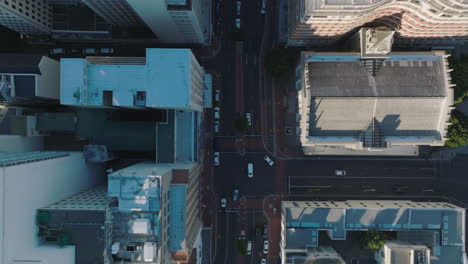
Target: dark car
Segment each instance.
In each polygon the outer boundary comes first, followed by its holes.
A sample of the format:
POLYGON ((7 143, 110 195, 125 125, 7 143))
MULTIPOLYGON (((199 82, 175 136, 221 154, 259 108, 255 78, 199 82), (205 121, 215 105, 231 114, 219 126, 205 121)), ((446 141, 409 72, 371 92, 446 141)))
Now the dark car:
POLYGON ((394 185, 393 188, 394 193, 404 193, 408 191, 408 186, 404 185, 394 185))

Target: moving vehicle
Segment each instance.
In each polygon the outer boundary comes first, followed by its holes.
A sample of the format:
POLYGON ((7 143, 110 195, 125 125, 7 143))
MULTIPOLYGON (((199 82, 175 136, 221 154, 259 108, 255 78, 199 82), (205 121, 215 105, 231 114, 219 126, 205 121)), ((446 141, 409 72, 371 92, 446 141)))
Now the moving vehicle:
POLYGON ((251 114, 250 113, 246 113, 245 116, 247 120, 249 126, 251 127, 252 125, 252 121, 251 114))
POLYGON ((217 166, 219 165, 220 160, 220 156, 219 152, 214 152, 214 165, 217 166))
POLYGON ((216 119, 220 119, 220 107, 214 107, 214 118, 216 119))
POLYGON ((264 254, 268 254, 268 250, 269 244, 268 240, 264 240, 263 252, 264 254))
POLYGON ((253 177, 253 163, 248 163, 247 169, 248 171, 248 177, 251 178, 253 177))
POLYGON ((65 54, 65 49, 61 48, 55 48, 51 50, 50 49, 50 54, 53 55, 61 55, 65 54))
POLYGON ((215 91, 215 101, 218 102, 220 101, 220 91, 221 90, 217 89, 215 91))
POLYGON ((221 201, 221 206, 222 208, 226 208, 227 202, 226 198, 222 198, 221 201))
POLYGON ((214 122, 214 132, 217 133, 219 132, 219 122, 220 121, 216 120, 214 122))
POLYGON ((247 243, 246 252, 247 250, 247 255, 251 255, 252 245, 252 241, 249 240, 247 243))
POLYGON ((268 236, 268 226, 265 222, 263 230, 263 238, 267 238, 268 236))
POLYGON ((237 1, 236 8, 236 12, 237 16, 240 16, 241 8, 241 1, 237 1))
POLYGON ((233 192, 233 201, 235 201, 239 198, 238 197, 239 192, 237 188, 235 188, 233 192))
POLYGON ((262 0, 261 10, 261 14, 266 14, 266 8, 267 0, 262 0))
POLYGON ((100 48, 100 50, 99 50, 101 54, 112 54, 114 52, 113 48, 100 48))
POLYGON ((264 159, 269 166, 273 166, 274 164, 274 163, 268 155, 266 155, 265 154, 264 159))
POLYGON ((267 262, 265 258, 262 258, 261 260, 261 264, 266 264, 267 262))
POLYGON ((346 171, 344 170, 335 170, 335 176, 345 176, 346 175, 346 171))
POLYGON ((95 48, 84 48, 83 50, 83 54, 86 55, 95 55, 97 53, 95 48))
POLYGON ((235 24, 237 29, 240 29, 241 24, 240 21, 241 23, 240 19, 241 18, 236 18, 235 20, 235 24))

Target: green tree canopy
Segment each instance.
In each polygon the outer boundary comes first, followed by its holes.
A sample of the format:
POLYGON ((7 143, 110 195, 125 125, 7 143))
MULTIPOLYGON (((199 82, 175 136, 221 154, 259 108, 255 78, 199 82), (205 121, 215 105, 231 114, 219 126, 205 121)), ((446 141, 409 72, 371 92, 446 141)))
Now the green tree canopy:
POLYGON ((468 119, 463 113, 456 110, 452 110, 450 121, 451 123, 448 128, 447 137, 448 138, 445 144, 447 146, 453 148, 461 146, 468 144, 468 119))
POLYGON ((367 231, 362 233, 361 239, 361 243, 363 247, 368 249, 374 252, 377 251, 385 244, 386 234, 381 231, 369 230, 367 231))
POLYGON ((466 54, 459 56, 451 56, 449 59, 450 68, 454 70, 450 73, 453 83, 457 85, 454 90, 455 99, 455 103, 461 102, 468 94, 468 55, 466 54))
POLYGON ((37 215, 37 221, 39 225, 45 225, 49 222, 50 216, 49 212, 44 211, 40 211, 37 215))
POLYGON ((68 234, 64 233, 60 233, 58 237, 57 238, 57 245, 61 246, 59 247, 64 247, 64 246, 69 244, 70 242, 70 236, 68 234))
POLYGON ((237 130, 240 134, 245 134, 248 128, 248 122, 246 118, 244 117, 240 117, 234 121, 234 125, 237 130))
POLYGON ((286 49, 282 48, 278 48, 271 51, 265 58, 265 63, 266 71, 274 78, 278 80, 285 78, 288 74, 292 72, 294 59, 288 54, 286 49))

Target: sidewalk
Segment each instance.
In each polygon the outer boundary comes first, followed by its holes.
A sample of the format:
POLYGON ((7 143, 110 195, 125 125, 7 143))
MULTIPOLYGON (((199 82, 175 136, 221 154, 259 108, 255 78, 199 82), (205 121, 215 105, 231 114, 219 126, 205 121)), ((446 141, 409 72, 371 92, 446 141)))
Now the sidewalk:
POLYGON ((263 201, 263 208, 264 214, 267 219, 268 223, 269 235, 269 250, 268 254, 267 263, 274 264, 281 263, 279 257, 280 253, 281 231, 281 200, 279 196, 275 195, 267 196, 263 201))

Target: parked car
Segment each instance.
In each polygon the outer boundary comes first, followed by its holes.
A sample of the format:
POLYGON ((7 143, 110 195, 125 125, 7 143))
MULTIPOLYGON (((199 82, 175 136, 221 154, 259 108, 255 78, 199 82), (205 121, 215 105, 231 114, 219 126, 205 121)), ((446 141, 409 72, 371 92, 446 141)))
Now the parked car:
POLYGON ((220 121, 216 120, 214 122, 214 132, 217 133, 219 132, 219 122, 220 121))
POLYGON ((222 208, 226 208, 227 202, 226 198, 222 198, 221 201, 221 206, 222 208))
POLYGON ((220 107, 214 107, 214 118, 216 119, 220 119, 220 107))
POLYGON ((249 126, 252 126, 252 118, 251 113, 246 113, 245 116, 247 120, 249 126))
POLYGON ((219 165, 220 161, 220 156, 219 152, 214 152, 214 165, 217 166, 219 165))
POLYGON ((268 240, 264 240, 263 252, 264 254, 268 254, 268 250, 269 244, 268 240))
POLYGON ((274 164, 274 163, 268 155, 266 155, 265 154, 264 159, 269 166, 273 166, 274 164))
POLYGON ((220 101, 220 91, 221 90, 217 89, 215 91, 215 101, 218 102, 220 101))
POLYGON ((97 52, 95 48, 86 48, 84 49, 83 50, 83 54, 86 55, 95 55, 97 52))
POLYGON ((335 176, 345 176, 346 175, 346 171, 344 170, 335 170, 335 176))
POLYGON ((263 238, 268 238, 268 224, 265 223, 263 229, 263 238))
POLYGON ((233 192, 233 201, 235 201, 239 198, 238 197, 239 192, 237 188, 235 188, 233 192))
POLYGON ((265 258, 262 258, 261 260, 261 264, 266 264, 267 262, 265 258))
POLYGON ((100 48, 100 53, 103 54, 112 54, 114 52, 113 48, 100 48))
POLYGON ((55 48, 51 50, 50 51, 50 55, 61 55, 65 54, 65 49, 61 48, 55 48))
POLYGON ((240 16, 241 8, 241 1, 237 1, 236 8, 236 12, 237 16, 240 16))
POLYGON ((267 0, 262 0, 261 10, 261 14, 266 14, 266 8, 267 0))
POLYGON ((241 22, 240 18, 236 18, 235 21, 236 29, 240 29, 241 23, 241 22))
POLYGON ((248 163, 247 169, 248 171, 248 177, 251 178, 253 177, 253 163, 248 163))
POLYGON ((246 250, 247 251, 247 255, 251 255, 252 245, 252 241, 249 240, 247 243, 246 250))

